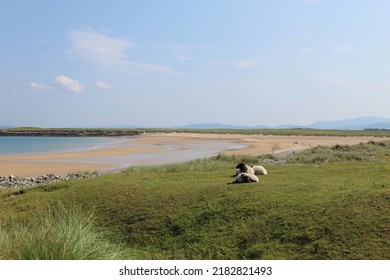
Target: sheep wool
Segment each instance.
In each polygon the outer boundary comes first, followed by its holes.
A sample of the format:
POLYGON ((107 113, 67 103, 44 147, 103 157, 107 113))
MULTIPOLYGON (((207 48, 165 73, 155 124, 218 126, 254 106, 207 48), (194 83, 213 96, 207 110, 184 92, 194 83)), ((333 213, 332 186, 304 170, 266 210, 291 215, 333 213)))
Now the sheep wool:
POLYGON ((250 166, 244 163, 241 163, 236 166, 236 170, 238 169, 241 171, 238 173, 254 174, 255 174, 255 173, 254 169, 250 166))
POLYGON ((267 171, 263 166, 251 166, 254 170, 254 174, 257 175, 267 175, 268 172, 267 171))
POLYGON ((244 183, 259 182, 259 180, 257 176, 253 174, 241 173, 237 175, 237 176, 233 182, 234 183, 244 183))

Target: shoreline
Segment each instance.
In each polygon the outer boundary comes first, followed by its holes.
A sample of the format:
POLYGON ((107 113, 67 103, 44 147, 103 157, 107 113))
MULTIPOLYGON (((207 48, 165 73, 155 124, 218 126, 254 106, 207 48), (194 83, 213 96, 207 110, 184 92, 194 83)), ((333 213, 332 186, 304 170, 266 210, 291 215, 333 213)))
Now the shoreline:
POLYGON ((343 145, 348 145, 371 141, 377 141, 384 139, 373 136, 353 136, 349 137, 331 136, 284 136, 262 135, 222 134, 172 133, 148 133, 135 136, 122 136, 123 141, 114 147, 93 149, 84 151, 32 154, 6 155, 0 156, 0 176, 7 176, 11 175, 25 177, 40 176, 46 174, 66 175, 77 172, 97 172, 101 173, 117 171, 135 165, 156 165, 183 162, 195 159, 213 156, 219 153, 232 154, 258 154, 275 153, 301 150, 321 145, 330 146, 338 144, 343 145))

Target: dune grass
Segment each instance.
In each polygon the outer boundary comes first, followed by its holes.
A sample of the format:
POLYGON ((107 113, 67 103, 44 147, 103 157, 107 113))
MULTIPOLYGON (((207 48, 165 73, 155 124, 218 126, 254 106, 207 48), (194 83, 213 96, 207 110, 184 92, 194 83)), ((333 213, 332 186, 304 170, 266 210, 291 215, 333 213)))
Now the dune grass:
POLYGON ((124 250, 118 244, 114 245, 106 241, 104 235, 104 231, 97 229, 93 223, 94 219, 92 211, 83 211, 76 206, 67 208, 59 207, 54 210, 49 207, 45 209, 37 205, 30 205, 35 211, 23 219, 14 221, 11 224, 5 225, 0 224, 0 244, 1 246, 0 259, 20 259, 43 260, 88 260, 111 259, 121 259, 124 250))
POLYGON ((167 259, 390 259, 390 142, 370 143, 353 146, 320 147, 297 153, 276 155, 236 156, 219 155, 215 157, 186 163, 160 166, 132 167, 123 172, 89 179, 80 179, 31 188, 21 195, 14 195, 9 192, 0 192, 0 243, 7 248, 0 256, 4 259, 68 258, 167 259), (64 255, 60 249, 56 254, 49 252, 56 244, 41 245, 73 225, 65 216, 75 216, 89 231, 75 227, 81 234, 75 234, 75 241, 70 237, 57 237, 70 248, 77 248, 78 240, 87 245, 80 255, 64 255), (233 179, 236 164, 241 161, 265 165, 270 174, 260 177, 260 183, 228 185, 233 179), (14 244, 30 243, 32 239, 40 240, 41 251, 38 245, 32 245, 31 253, 25 254, 28 250, 14 244), (52 228, 46 225, 61 221, 59 231, 41 232, 42 228, 52 228), (107 252, 104 256, 94 254, 93 246, 107 246, 112 249, 97 250, 107 252), (92 243, 83 239, 89 234, 95 236, 92 243), (19 233, 21 239, 26 241, 12 241, 19 233))
POLYGON ((273 128, 236 129, 207 129, 185 128, 148 128, 144 129, 140 129, 142 132, 151 133, 159 132, 166 133, 176 132, 181 133, 186 133, 229 134, 254 135, 268 135, 291 136, 295 135, 306 136, 365 136, 390 137, 390 130, 377 129, 359 130, 339 130, 321 129, 299 128, 287 128, 277 129, 273 128))

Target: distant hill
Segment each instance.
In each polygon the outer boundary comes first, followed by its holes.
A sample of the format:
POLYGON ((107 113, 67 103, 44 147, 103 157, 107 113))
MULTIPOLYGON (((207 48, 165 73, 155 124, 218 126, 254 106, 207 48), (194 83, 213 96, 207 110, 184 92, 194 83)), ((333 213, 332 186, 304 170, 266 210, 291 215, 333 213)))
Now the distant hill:
POLYGON ((12 126, 4 125, 0 125, 0 129, 9 128, 15 128, 12 126))
POLYGON ((274 126, 261 125, 251 126, 235 125, 216 123, 203 123, 191 124, 182 126, 174 127, 177 128, 200 129, 260 129, 264 128, 277 129, 300 128, 325 129, 348 130, 380 129, 390 129, 390 118, 372 117, 360 117, 358 118, 341 120, 331 121, 319 121, 307 126, 298 125, 294 124, 285 124, 274 126))
MULTIPOLYGON (((165 127, 165 128, 188 129, 281 129, 300 128, 317 129, 354 130, 377 129, 390 129, 390 118, 366 116, 367 117, 361 117, 350 119, 331 121, 319 121, 309 125, 285 124, 270 126, 262 124, 252 126, 242 125, 234 125, 222 123, 197 123, 180 126, 165 127)), ((124 125, 110 126, 104 125, 106 126, 94 126, 82 127, 85 128, 114 128, 118 129, 133 128, 157 128, 152 126, 146 126, 124 125)), ((0 129, 9 128, 15 128, 14 126, 0 125, 0 129)))
POLYGON ((375 129, 390 129, 390 118, 370 117, 358 117, 360 118, 349 119, 334 121, 320 121, 308 126, 308 128, 325 129, 329 129, 352 130, 375 129))
POLYGON ((217 123, 198 123, 196 124, 192 124, 181 126, 174 127, 177 128, 198 129, 240 129, 248 129, 252 127, 246 126, 241 126, 225 124, 217 123))

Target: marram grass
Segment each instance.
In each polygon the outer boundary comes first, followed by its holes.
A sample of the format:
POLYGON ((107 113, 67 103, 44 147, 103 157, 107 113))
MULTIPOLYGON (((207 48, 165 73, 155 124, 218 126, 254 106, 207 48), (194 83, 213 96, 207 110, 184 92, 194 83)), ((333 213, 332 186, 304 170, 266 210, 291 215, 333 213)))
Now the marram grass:
POLYGON ((2 259, 37 260, 77 260, 100 259, 116 259, 121 258, 120 247, 111 244, 105 240, 103 231, 99 231, 93 224, 94 219, 92 211, 83 212, 80 208, 76 207, 66 209, 62 207, 56 209, 35 207, 39 209, 22 221, 16 221, 10 226, 0 225, 0 244, 1 246, 0 257, 2 259))

